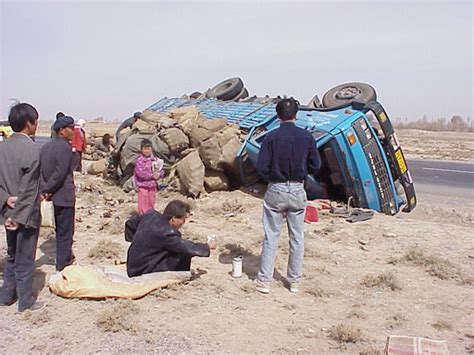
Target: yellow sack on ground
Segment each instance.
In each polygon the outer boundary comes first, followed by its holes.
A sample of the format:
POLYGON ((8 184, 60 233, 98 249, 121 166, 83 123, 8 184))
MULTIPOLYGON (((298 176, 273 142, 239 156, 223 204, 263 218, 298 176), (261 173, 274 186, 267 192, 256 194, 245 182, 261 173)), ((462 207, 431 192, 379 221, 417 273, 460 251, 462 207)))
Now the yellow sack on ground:
POLYGON ((115 298, 138 299, 157 289, 190 280, 192 274, 188 271, 164 272, 158 272, 131 278, 127 276, 126 271, 110 267, 93 267, 72 265, 65 268, 62 272, 52 275, 49 280, 49 287, 52 292, 59 296, 67 298, 85 298, 92 299, 115 298))

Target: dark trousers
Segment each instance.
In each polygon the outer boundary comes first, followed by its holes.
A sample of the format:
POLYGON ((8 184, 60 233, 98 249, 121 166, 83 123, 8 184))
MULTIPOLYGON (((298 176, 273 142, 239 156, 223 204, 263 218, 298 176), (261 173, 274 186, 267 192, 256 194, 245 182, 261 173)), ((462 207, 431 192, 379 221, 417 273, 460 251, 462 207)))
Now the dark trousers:
POLYGON ((62 271, 67 266, 72 264, 72 248, 74 231, 75 215, 75 207, 63 207, 54 205, 54 212, 56 228, 56 271, 62 271))
POLYGON ((35 268, 35 262, 36 250, 39 233, 39 229, 35 228, 27 228, 20 226, 16 231, 6 230, 7 248, 7 256, 4 271, 4 283, 0 291, 0 303, 5 304, 9 304, 15 301, 18 295, 18 310, 21 311, 30 308, 35 301, 32 288, 35 268))
POLYGON ((189 271, 191 266, 191 261, 192 257, 186 255, 174 254, 170 254, 161 262, 159 266, 160 270, 154 270, 157 271, 189 271))
POLYGON ((77 151, 73 153, 73 158, 72 165, 73 171, 76 171, 81 172, 82 170, 82 152, 79 152, 77 151))

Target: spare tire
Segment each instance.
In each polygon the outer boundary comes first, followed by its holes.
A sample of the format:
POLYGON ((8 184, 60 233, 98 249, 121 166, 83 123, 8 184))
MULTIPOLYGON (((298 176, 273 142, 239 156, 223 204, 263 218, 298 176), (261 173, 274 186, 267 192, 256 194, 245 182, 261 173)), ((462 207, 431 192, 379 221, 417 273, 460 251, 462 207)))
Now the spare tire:
POLYGON ((317 94, 308 102, 307 106, 311 108, 318 108, 322 107, 320 100, 317 94))
POLYGON ((377 98, 375 90, 371 85, 364 83, 356 82, 352 82, 339 85, 331 89, 324 94, 322 101, 323 107, 328 108, 341 105, 349 102, 353 100, 359 100, 368 102, 371 101, 376 101, 377 98))
POLYGON ((239 94, 232 99, 232 101, 236 101, 236 102, 242 99, 248 98, 249 94, 246 88, 244 87, 239 94))
POLYGON ((241 79, 236 77, 237 78, 232 78, 225 80, 211 88, 207 95, 210 98, 216 98, 220 100, 226 101, 227 100, 231 100, 239 94, 243 88, 243 83, 241 79))

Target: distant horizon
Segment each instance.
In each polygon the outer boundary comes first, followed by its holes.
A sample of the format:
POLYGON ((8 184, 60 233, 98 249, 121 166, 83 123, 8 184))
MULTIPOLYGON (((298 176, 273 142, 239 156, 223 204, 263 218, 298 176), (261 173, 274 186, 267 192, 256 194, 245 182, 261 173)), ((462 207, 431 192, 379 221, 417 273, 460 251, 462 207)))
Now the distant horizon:
POLYGON ((37 108, 42 119, 51 118, 60 110, 76 118, 94 119, 99 116, 110 122, 120 122, 139 110, 145 109, 163 97, 177 97, 197 91, 203 91, 229 77, 241 77, 251 96, 284 95, 293 96, 305 104, 316 94, 320 97, 332 87, 345 82, 365 82, 372 85, 390 117, 415 121, 425 116, 450 118, 457 114, 465 119, 473 117, 473 3, 464 0, 402 1, 377 0, 368 2, 353 0, 330 2, 324 1, 288 2, 263 0, 259 1, 146 1, 129 2, 107 1, 20 1, 0 0, 0 119, 7 119, 12 97, 30 103, 37 108))

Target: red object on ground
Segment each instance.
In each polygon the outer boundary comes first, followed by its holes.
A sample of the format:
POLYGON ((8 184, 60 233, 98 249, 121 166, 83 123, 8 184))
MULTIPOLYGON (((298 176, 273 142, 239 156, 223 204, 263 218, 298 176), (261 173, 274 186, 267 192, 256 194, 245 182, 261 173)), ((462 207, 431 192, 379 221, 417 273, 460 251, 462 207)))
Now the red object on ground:
POLYGON ((305 217, 304 221, 308 223, 315 222, 319 221, 318 220, 318 210, 315 206, 307 205, 305 211, 305 217))

